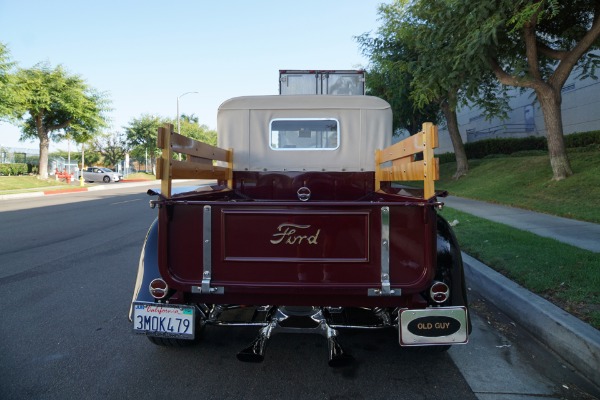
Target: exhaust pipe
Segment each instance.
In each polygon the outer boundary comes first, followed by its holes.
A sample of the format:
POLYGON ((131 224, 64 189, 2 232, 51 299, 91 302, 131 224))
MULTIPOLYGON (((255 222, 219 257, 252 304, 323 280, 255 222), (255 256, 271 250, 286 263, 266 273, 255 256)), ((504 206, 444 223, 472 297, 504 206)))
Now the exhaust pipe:
POLYGON ((248 362, 259 363, 264 360, 264 354, 266 347, 267 342, 271 335, 275 322, 273 321, 268 325, 261 328, 257 337, 252 343, 252 344, 241 351, 237 355, 237 359, 244 362, 248 362))
POLYGON ((328 366, 335 368, 347 366, 354 362, 354 358, 350 354, 346 353, 342 346, 339 343, 336 338, 337 334, 336 330, 328 327, 326 333, 327 337, 329 354, 328 366))
POLYGON ((265 352, 267 338, 263 337, 259 335, 252 343, 251 345, 241 351, 237 355, 237 359, 244 362, 248 362, 259 363, 264 360, 264 350, 265 352))
POLYGON ((280 332, 304 332, 309 331, 312 333, 318 333, 326 337, 328 344, 328 354, 329 358, 328 365, 331 367, 343 367, 352 363, 354 359, 350 354, 346 353, 342 346, 338 342, 336 338, 338 331, 328 325, 320 312, 310 316, 311 322, 318 322, 318 326, 307 329, 291 327, 282 327, 280 323, 289 317, 285 314, 277 315, 266 325, 260 329, 257 337, 252 343, 237 354, 237 359, 244 362, 248 362, 259 363, 263 361, 267 343, 273 333, 280 332))

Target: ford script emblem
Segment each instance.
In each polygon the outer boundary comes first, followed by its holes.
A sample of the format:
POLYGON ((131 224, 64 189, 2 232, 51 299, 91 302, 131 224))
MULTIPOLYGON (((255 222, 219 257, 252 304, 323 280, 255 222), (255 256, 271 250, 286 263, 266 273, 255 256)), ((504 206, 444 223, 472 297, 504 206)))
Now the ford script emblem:
POLYGON ((425 337, 439 337, 452 335, 460 329, 461 323, 457 320, 453 318, 445 316, 429 316, 415 319, 408 324, 408 331, 415 335, 425 337))

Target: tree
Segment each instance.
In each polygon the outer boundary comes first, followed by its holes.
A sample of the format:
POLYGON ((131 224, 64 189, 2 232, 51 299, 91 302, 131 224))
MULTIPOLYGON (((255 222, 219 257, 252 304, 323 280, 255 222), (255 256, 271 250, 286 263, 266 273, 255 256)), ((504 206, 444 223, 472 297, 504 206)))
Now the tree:
POLYGON ((456 112, 459 84, 453 81, 450 87, 444 86, 440 80, 431 79, 433 66, 426 55, 431 53, 430 49, 420 43, 429 28, 414 14, 413 5, 399 0, 391 4, 383 4, 379 6, 379 15, 383 22, 377 33, 377 38, 368 40, 364 35, 360 38, 363 48, 369 50, 371 60, 378 70, 375 76, 396 77, 394 84, 385 84, 384 94, 388 90, 396 91, 390 97, 398 102, 398 106, 393 108, 395 114, 399 114, 406 122, 410 121, 411 133, 417 133, 424 119, 423 109, 428 116, 427 121, 437 123, 437 115, 443 112, 453 146, 457 165, 455 179, 467 174, 468 162, 458 127, 456 112))
MULTIPOLYGON (((156 144, 158 128, 162 126, 166 123, 177 124, 177 120, 162 118, 154 115, 144 114, 139 118, 133 119, 129 122, 129 126, 124 127, 126 134, 126 143, 131 150, 132 156, 138 160, 143 160, 148 155, 151 159, 151 163, 154 167, 157 154, 161 154, 156 144)), ((197 116, 189 115, 184 114, 180 117, 181 135, 188 137, 213 145, 217 145, 217 135, 216 131, 211 130, 205 125, 199 124, 197 116)))
POLYGON ((113 134, 108 134, 102 135, 95 140, 94 144, 94 148, 101 154, 104 159, 104 165, 109 166, 114 168, 117 163, 125 158, 125 155, 129 149, 125 135, 121 133, 115 133, 113 134))
POLYGON ((431 101, 438 102, 445 117, 457 162, 457 168, 453 178, 457 179, 467 174, 468 166, 466 154, 459 130, 457 112, 458 107, 476 105, 483 109, 485 117, 489 119, 496 117, 505 118, 509 109, 506 91, 495 79, 485 62, 475 59, 455 57, 455 50, 467 31, 449 32, 444 29, 446 15, 453 12, 453 1, 414 2, 408 8, 409 18, 404 37, 412 41, 415 50, 419 55, 419 60, 414 66, 413 95, 417 104, 426 104, 431 101))
POLYGON ((401 43, 382 34, 372 37, 368 34, 364 34, 356 38, 364 55, 370 58, 370 63, 366 75, 366 93, 386 100, 390 105, 393 111, 393 128, 394 132, 405 130, 414 135, 421 129, 422 123, 427 121, 436 123, 439 112, 439 107, 433 103, 420 107, 416 105, 411 96, 411 83, 413 79, 410 66, 418 56, 401 43))
POLYGON ((10 72, 15 65, 15 63, 10 60, 10 54, 6 45, 0 42, 0 120, 13 116, 14 108, 14 88, 11 84, 12 76, 10 72))
POLYGON ((453 0, 453 13, 445 15, 439 26, 448 35, 457 35, 461 37, 455 48, 454 60, 465 59, 485 60, 501 84, 534 90, 544 116, 550 161, 554 180, 561 180, 573 174, 564 144, 561 105, 561 90, 574 68, 581 71, 580 77, 594 76, 599 59, 589 51, 599 48, 600 24, 600 4, 594 0, 572 0, 567 2, 552 0, 483 0, 476 2, 465 0, 453 0))
MULTIPOLYGON (((182 114, 180 121, 181 135, 206 143, 215 146, 217 145, 217 132, 210 129, 207 125, 199 123, 199 118, 193 114, 191 115, 182 114)), ((165 122, 176 125, 176 120, 166 120, 165 122)))
POLYGON ((207 125, 201 124, 197 124, 184 122, 181 126, 182 133, 183 135, 205 143, 215 146, 217 145, 217 133, 215 130, 211 130, 207 125))
POLYGON ((199 124, 199 117, 192 113, 191 115, 183 114, 181 114, 180 119, 181 120, 185 120, 191 123, 199 124))
POLYGON ((457 164, 455 179, 468 174, 468 163, 458 125, 456 111, 458 106, 471 102, 484 107, 488 116, 501 116, 505 111, 507 102, 500 86, 492 79, 492 75, 485 63, 462 59, 454 60, 454 48, 461 36, 449 33, 440 28, 440 21, 447 14, 452 12, 450 1, 418 2, 407 2, 398 0, 390 4, 384 4, 379 7, 379 14, 383 22, 378 32, 374 54, 380 65, 389 65, 388 70, 405 71, 403 79, 408 79, 408 88, 402 91, 408 95, 407 103, 413 106, 403 108, 410 111, 430 109, 443 113, 453 146, 457 164))
POLYGON ((44 179, 48 177, 48 148, 51 140, 61 141, 67 134, 78 142, 84 142, 98 133, 101 128, 107 125, 107 119, 104 114, 108 109, 108 101, 104 94, 98 92, 86 84, 80 76, 70 74, 60 65, 53 69, 46 64, 38 64, 30 69, 19 69, 15 75, 16 105, 21 122, 22 140, 38 138, 40 151, 39 177, 44 179))
POLYGON ((126 136, 126 142, 128 146, 132 151, 133 157, 139 160, 144 158, 149 154, 151 161, 151 163, 154 167, 155 157, 157 150, 156 142, 157 140, 158 128, 163 125, 164 120, 157 116, 147 114, 143 114, 139 119, 134 118, 130 121, 128 126, 124 127, 126 136))

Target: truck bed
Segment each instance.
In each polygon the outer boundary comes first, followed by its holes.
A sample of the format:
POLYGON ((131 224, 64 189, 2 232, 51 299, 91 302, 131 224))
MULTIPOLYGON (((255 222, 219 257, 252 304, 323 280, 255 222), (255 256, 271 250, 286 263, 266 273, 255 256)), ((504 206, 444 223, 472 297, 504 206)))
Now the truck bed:
MULTIPOLYGON (((435 203, 407 195, 369 192, 359 188, 337 192, 334 199, 313 200, 305 202, 293 198, 294 191, 280 185, 248 185, 243 191, 216 187, 189 192, 155 202, 159 205, 159 263, 161 275, 168 279, 169 286, 181 292, 193 293, 196 301, 213 303, 314 305, 323 304, 334 306, 401 305, 399 296, 381 296, 383 270, 388 269, 390 289, 404 295, 424 291, 434 275, 436 258, 436 226, 435 203), (203 290, 203 281, 211 288, 212 292, 203 290), (282 199, 273 198, 276 191, 282 199), (248 194, 261 195, 255 198, 248 194)), ((278 175, 276 180, 272 175, 265 182, 311 181, 310 174, 291 176, 278 175)), ((247 182, 252 180, 235 178, 235 182, 247 182)))

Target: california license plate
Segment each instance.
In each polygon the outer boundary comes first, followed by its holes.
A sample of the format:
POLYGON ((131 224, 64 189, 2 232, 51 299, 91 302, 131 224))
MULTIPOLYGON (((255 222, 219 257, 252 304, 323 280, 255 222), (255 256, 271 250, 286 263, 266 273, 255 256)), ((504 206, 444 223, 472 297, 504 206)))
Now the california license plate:
POLYGON ((417 310, 402 310, 400 318, 399 340, 401 346, 443 345, 454 344, 463 344, 468 342, 468 324, 467 311, 465 307, 439 307, 417 310))
POLYGON ((133 326, 134 332, 152 336, 187 339, 194 339, 195 331, 194 321, 195 321, 194 307, 190 306, 136 302, 134 303, 133 326))

